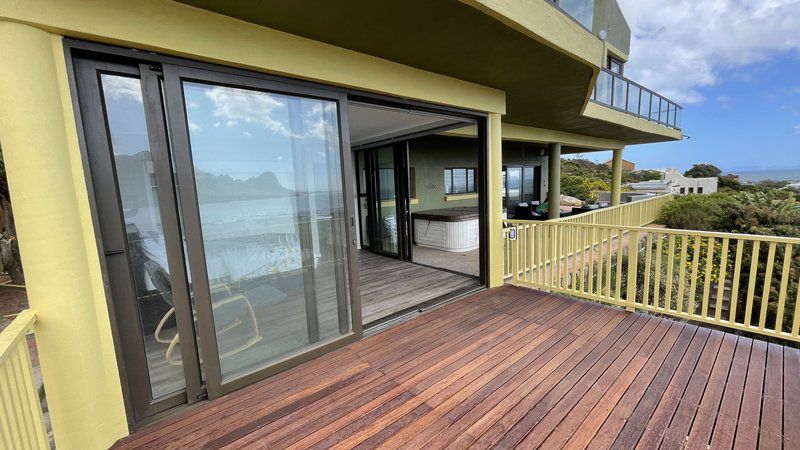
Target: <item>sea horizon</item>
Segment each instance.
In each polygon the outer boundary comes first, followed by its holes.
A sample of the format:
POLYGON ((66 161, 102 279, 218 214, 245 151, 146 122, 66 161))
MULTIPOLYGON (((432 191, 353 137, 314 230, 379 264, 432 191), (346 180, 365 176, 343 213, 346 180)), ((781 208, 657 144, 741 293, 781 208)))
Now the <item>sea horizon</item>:
POLYGON ((775 169, 753 170, 739 170, 723 171, 724 174, 731 173, 739 176, 741 182, 756 182, 768 180, 779 181, 783 181, 800 182, 800 168, 794 169, 775 169))

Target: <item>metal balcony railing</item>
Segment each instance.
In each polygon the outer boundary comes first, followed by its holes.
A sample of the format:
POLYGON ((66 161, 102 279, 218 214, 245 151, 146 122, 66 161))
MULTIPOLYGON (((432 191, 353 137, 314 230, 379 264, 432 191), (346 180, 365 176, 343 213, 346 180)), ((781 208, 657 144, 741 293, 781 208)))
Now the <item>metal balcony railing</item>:
POLYGON ((591 100, 613 109, 633 115, 681 131, 682 110, 681 106, 658 94, 630 80, 607 69, 602 68, 591 96, 591 100))

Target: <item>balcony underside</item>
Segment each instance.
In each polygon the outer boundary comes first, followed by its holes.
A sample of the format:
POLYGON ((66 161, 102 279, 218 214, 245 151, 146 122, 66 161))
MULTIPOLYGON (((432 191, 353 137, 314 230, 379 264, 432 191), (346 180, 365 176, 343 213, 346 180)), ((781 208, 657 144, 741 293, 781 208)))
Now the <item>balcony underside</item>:
POLYGON ((210 403, 194 407, 123 440, 122 447, 178 448, 183 447, 254 447, 299 448, 341 446, 430 448, 480 446, 560 448, 567 444, 578 449, 586 446, 632 448, 638 443, 645 448, 667 447, 730 448, 733 441, 741 447, 794 448, 800 443, 800 429, 790 422, 800 414, 800 354, 798 350, 648 315, 634 313, 521 288, 507 287, 476 294, 210 403))
POLYGON ((300 0, 218 2, 214 0, 178 0, 184 3, 239 19, 422 69, 503 90, 507 95, 507 111, 504 122, 637 143, 667 141, 677 139, 670 130, 648 127, 648 121, 638 119, 632 123, 608 121, 581 114, 592 87, 594 73, 602 58, 602 44, 561 12, 543 2, 526 6, 531 12, 552 15, 547 17, 548 30, 535 30, 553 36, 571 36, 566 40, 585 53, 598 53, 592 64, 577 56, 569 56, 570 49, 558 48, 544 37, 534 38, 467 4, 453 0, 431 2, 424 0, 391 1, 359 0, 344 2, 300 0))

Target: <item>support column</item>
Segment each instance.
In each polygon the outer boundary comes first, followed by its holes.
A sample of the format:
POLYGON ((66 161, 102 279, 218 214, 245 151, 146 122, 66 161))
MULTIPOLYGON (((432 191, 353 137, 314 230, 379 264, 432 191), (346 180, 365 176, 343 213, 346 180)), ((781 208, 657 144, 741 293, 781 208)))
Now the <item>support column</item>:
POLYGON ((551 143, 548 147, 548 186, 549 192, 548 196, 549 210, 548 219, 555 219, 560 217, 561 176, 561 143, 551 143))
POLYGON ((0 20, 0 67, 8 68, 0 79, 0 137, 12 200, 30 307, 38 316, 35 334, 56 446, 60 448, 106 448, 129 433, 98 251, 69 89, 61 37, 27 25, 0 20))
POLYGON ((618 206, 621 202, 622 167, 623 149, 613 149, 612 168, 611 195, 611 206, 618 206))
POLYGON ((491 113, 488 117, 487 131, 488 135, 488 197, 489 220, 488 224, 489 268, 488 275, 489 287, 498 287, 504 284, 503 267, 503 258, 502 219, 502 135, 501 114, 491 113))

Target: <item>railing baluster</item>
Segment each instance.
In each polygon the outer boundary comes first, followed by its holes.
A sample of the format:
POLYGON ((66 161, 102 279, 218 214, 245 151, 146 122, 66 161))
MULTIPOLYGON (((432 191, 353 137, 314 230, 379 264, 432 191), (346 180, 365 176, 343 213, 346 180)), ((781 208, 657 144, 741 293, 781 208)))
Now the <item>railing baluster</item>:
POLYGON ((596 228, 590 226, 587 230, 589 237, 589 243, 590 247, 589 254, 588 278, 587 276, 588 286, 588 294, 593 296, 594 290, 594 265, 595 257, 596 235, 596 228))
POLYGON ((675 235, 670 234, 668 240, 668 255, 667 262, 666 285, 666 290, 664 300, 664 305, 667 310, 672 310, 671 304, 672 298, 673 276, 675 244, 675 235))
POLYGON ((774 329, 776 333, 781 333, 783 329, 783 324, 784 312, 788 288, 789 282, 789 278, 792 262, 793 244, 786 244, 784 248, 784 257, 779 294, 778 306, 776 314, 776 320, 774 329))
MULTIPOLYGON (((621 291, 622 265, 623 259, 623 244, 624 234, 622 228, 618 229, 618 234, 616 256, 616 269, 615 273, 616 277, 615 292, 615 297, 617 301, 621 302, 623 294, 621 291)), ((630 247, 631 243, 629 239, 628 246, 630 247)))
POLYGON ((699 272, 699 262, 701 250, 702 237, 696 236, 693 240, 694 249, 693 250, 693 254, 692 269, 690 283, 690 290, 687 308, 687 312, 691 315, 696 315, 696 296, 697 280, 699 272))
POLYGON ((612 247, 613 229, 609 228, 608 231, 608 248, 606 264, 606 290, 607 294, 606 297, 610 299, 613 298, 611 292, 611 280, 612 258, 612 247))
POLYGON ((650 291, 650 283, 651 277, 650 273, 651 269, 652 249, 653 239, 653 234, 648 231, 646 238, 645 267, 644 271, 643 292, 642 302, 641 302, 644 307, 647 307, 649 303, 650 291))
MULTIPOLYGON (((629 231, 628 258, 627 282, 626 297, 627 310, 631 312, 635 311, 637 284, 638 249, 638 232, 634 230, 629 231)), ((621 272, 621 266, 617 273, 621 272)))
POLYGON ((720 321, 722 316, 723 299, 725 288, 725 283, 727 274, 729 239, 725 237, 722 242, 722 250, 720 262, 720 271, 718 279, 717 297, 715 305, 715 320, 720 321))
POLYGON ((750 274, 747 293, 744 325, 750 328, 751 323, 756 281, 758 268, 758 264, 760 245, 760 241, 753 241, 753 246, 751 260, 750 274))
POLYGON ((685 278, 688 247, 688 236, 681 236, 681 244, 679 266, 678 285, 677 300, 676 298, 677 306, 677 314, 682 315, 684 311, 685 278))
POLYGON ((661 263, 663 255, 663 238, 657 231, 654 235, 656 242, 656 249, 654 269, 655 272, 654 276, 653 299, 653 307, 659 309, 660 309, 661 273, 661 263))
POLYGON ((604 248, 605 242, 604 238, 605 234, 605 230, 601 227, 598 231, 599 236, 598 241, 598 251, 596 275, 596 287, 595 291, 598 296, 601 297, 603 296, 603 276, 604 248))
POLYGON ((713 270, 713 260, 715 240, 713 237, 709 237, 707 243, 706 264, 703 291, 701 315, 703 317, 708 317, 708 310, 711 286, 711 282, 713 270))
POLYGON ((771 242, 768 248, 767 265, 765 274, 764 287, 762 293, 761 305, 759 319, 759 329, 764 329, 766 325, 766 321, 767 309, 769 301, 772 277, 773 275, 774 263, 776 248, 776 242, 771 242))
POLYGON ((745 241, 741 239, 737 239, 737 247, 734 266, 731 301, 730 303, 729 322, 736 323, 736 315, 738 303, 739 289, 742 266, 743 251, 745 245, 745 241))

